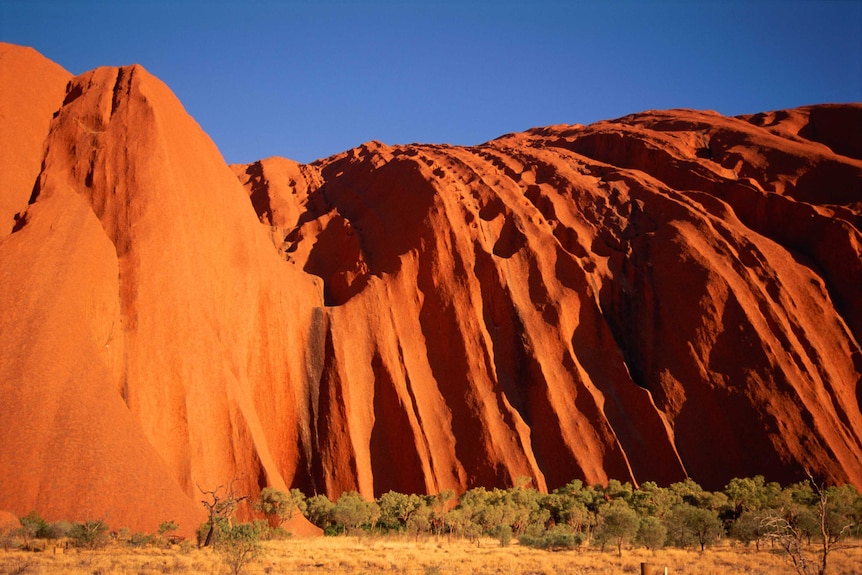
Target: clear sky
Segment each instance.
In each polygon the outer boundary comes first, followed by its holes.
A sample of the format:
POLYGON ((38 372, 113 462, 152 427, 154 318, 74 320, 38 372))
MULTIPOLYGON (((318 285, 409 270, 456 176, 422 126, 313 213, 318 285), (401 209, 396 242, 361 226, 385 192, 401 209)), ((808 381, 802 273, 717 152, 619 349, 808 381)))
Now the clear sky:
POLYGON ((715 110, 728 116, 826 102, 862 102, 862 0, 644 1, 579 2, 542 0, 306 1, 249 0, 242 2, 144 1, 0 0, 0 40, 33 47, 75 75, 102 65, 141 64, 172 87, 189 112, 211 136, 228 162, 248 162, 278 154, 307 163, 375 139, 391 144, 418 142, 475 145, 509 132, 556 123, 588 123, 649 109, 681 107, 715 110))

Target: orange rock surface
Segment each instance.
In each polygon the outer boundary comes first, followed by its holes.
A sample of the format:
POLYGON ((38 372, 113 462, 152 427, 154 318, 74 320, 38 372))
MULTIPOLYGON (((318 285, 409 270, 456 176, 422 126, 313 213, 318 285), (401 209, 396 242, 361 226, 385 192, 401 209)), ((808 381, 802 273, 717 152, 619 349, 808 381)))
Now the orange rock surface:
POLYGON ((197 485, 210 490, 238 476, 248 492, 263 484, 285 487, 311 447, 300 431, 309 427, 306 409, 314 320, 322 304, 318 280, 282 262, 260 225, 242 187, 211 142, 167 88, 138 65, 126 68, 102 68, 73 78, 51 124, 33 196, 14 233, 0 242, 0 351, 0 377, 4 407, 0 416, 0 507, 22 514, 35 507, 49 518, 104 518, 114 525, 153 531, 161 521, 175 519, 189 533, 204 519, 197 485))
POLYGON ((39 173, 44 141, 47 135, 52 114, 58 109, 64 99, 66 84, 73 76, 56 64, 46 59, 32 49, 0 42, 0 77, 3 81, 4 89, 0 90, 0 173, 2 177, 0 200, 0 239, 8 235, 15 224, 14 216, 25 209, 32 192, 34 182, 39 173))
MULTIPOLYGON (((716 489, 735 476, 766 475, 769 480, 798 480, 807 468, 828 480, 862 485, 862 256, 862 149, 862 105, 820 106, 734 118, 688 110, 648 112, 594 125, 542 127, 469 148, 438 145, 387 146, 376 141, 305 166, 280 157, 231 168, 166 86, 138 66, 96 69, 70 80, 54 109, 35 110, 17 124, 0 115, 0 163, 30 157, 30 175, 0 189, 12 231, 0 240, 0 508, 21 515, 34 508, 48 518, 105 518, 113 525, 149 530, 171 518, 189 532, 203 519, 200 491, 232 482, 253 496, 265 484, 336 496, 353 488, 370 497, 387 491, 420 492, 508 485, 527 475, 539 489, 553 489, 572 479, 670 483, 688 477, 716 489), (43 139, 38 157, 9 134, 26 129, 43 139)), ((33 54, 2 44, 0 73, 18 73, 33 54)), ((31 81, 65 84, 61 74, 31 81)), ((25 96, 3 94, 3 107, 25 96)))
POLYGON ((0 533, 3 533, 5 529, 5 531, 14 530, 21 526, 19 521, 17 517, 13 514, 7 511, 0 510, 0 533))

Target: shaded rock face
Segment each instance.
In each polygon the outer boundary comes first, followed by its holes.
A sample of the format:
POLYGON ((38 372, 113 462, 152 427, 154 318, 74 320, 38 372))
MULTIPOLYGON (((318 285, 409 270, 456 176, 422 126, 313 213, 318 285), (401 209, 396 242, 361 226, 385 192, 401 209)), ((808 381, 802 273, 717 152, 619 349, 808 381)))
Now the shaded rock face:
POLYGON ((189 534, 204 517, 200 491, 231 483, 252 496, 265 484, 336 496, 353 488, 370 497, 387 491, 424 492, 510 485, 525 475, 540 489, 553 489, 573 479, 670 483, 690 476, 710 488, 721 488, 731 477, 762 474, 779 481, 798 479, 807 468, 831 481, 862 483, 862 352, 862 257, 862 155, 858 146, 862 105, 820 106, 735 118, 686 110, 644 113, 588 126, 554 126, 506 136, 477 147, 369 144, 305 166, 279 157, 230 168, 167 87, 140 67, 101 68, 74 78, 29 50, 0 44, 0 107, 0 166, 20 166, 19 173, 0 182, 0 208, 7 228, 0 240, 0 506, 20 516, 34 508, 50 519, 107 518, 112 525, 149 530, 172 518, 189 534), (47 95, 37 107, 23 105, 32 91, 47 95))
POLYGON ((857 145, 862 105, 822 106, 735 118, 687 110, 644 113, 588 126, 554 126, 506 136, 473 148, 416 145, 391 147, 374 142, 304 167, 275 158, 235 168, 285 260, 323 280, 327 314, 327 349, 315 429, 317 464, 309 469, 310 488, 330 492, 356 488, 367 494, 509 484, 523 474, 541 488, 554 488, 577 476, 591 483, 614 478, 665 483, 690 477, 718 489, 732 477, 762 473, 784 482, 800 478, 807 466, 834 481, 862 481, 860 450, 860 333, 862 158, 857 145))

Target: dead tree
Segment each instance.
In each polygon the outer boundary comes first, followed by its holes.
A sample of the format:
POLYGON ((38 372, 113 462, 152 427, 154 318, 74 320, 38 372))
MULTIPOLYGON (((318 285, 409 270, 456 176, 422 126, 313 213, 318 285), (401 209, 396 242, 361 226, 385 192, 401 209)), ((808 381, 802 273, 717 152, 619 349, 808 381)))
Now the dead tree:
POLYGON ((216 534, 216 530, 217 526, 220 521, 226 521, 230 522, 232 516, 235 511, 238 504, 249 497, 248 495, 238 496, 235 492, 234 488, 237 478, 235 477, 231 482, 225 494, 220 493, 224 486, 219 486, 212 490, 205 490, 196 484, 201 493, 209 497, 210 500, 202 500, 201 502, 207 510, 209 515, 209 529, 202 546, 207 547, 213 544, 216 534))
POLYGON ((820 564, 818 568, 818 575, 825 575, 827 568, 827 561, 830 553, 835 550, 841 548, 841 541, 854 526, 854 520, 837 512, 837 522, 830 517, 829 498, 826 488, 824 484, 817 484, 809 473, 817 498, 816 513, 818 520, 818 528, 820 539, 820 564))
POLYGON ((789 561, 799 575, 826 575, 829 554, 840 547, 840 541, 854 525, 853 520, 849 517, 842 517, 838 512, 836 517, 829 517, 833 511, 826 486, 814 480, 812 474, 808 472, 809 483, 816 497, 813 510, 816 518, 820 549, 817 560, 810 560, 806 552, 808 536, 795 520, 794 514, 786 512, 765 517, 761 524, 768 538, 779 545, 785 552, 789 561))
POLYGON ((765 516, 761 521, 762 530, 766 533, 766 538, 777 544, 783 549, 789 562, 799 575, 813 575, 810 564, 805 552, 805 537, 802 531, 792 519, 778 514, 765 516))

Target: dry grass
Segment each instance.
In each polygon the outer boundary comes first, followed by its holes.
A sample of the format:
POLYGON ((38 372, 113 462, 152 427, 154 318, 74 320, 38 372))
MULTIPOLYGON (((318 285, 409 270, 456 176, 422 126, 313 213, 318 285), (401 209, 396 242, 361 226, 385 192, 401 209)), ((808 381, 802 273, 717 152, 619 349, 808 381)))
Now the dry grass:
MULTIPOLYGON (((463 540, 427 539, 338 537, 301 539, 265 543, 266 555, 246 569, 247 575, 325 573, 359 575, 366 574, 417 575, 596 575, 639 574, 641 561, 669 567, 669 573, 699 575, 765 575, 793 573, 782 557, 770 550, 756 550, 728 544, 711 549, 704 553, 669 548, 655 553, 640 549, 625 550, 621 559, 613 552, 600 552, 593 549, 559 552, 540 551, 514 545, 504 548, 488 538, 478 547, 463 540)), ((71 551, 64 554, 54 554, 49 550, 39 553, 16 551, 0 552, 0 574, 138 575, 187 574, 223 574, 228 570, 210 550, 142 548, 136 549, 115 545, 100 551, 71 551)), ((859 574, 862 563, 862 547, 836 551, 831 557, 830 572, 834 575, 859 574)))

